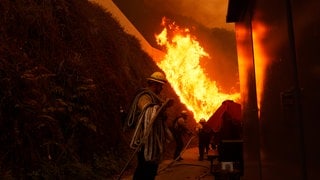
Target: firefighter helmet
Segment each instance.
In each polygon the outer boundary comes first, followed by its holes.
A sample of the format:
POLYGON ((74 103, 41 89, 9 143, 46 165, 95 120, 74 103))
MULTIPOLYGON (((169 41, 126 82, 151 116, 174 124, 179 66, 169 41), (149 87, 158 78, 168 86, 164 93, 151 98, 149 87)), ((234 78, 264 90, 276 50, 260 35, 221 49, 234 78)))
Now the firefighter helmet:
POLYGON ((207 121, 203 118, 201 118, 199 122, 200 123, 205 123, 207 121))
POLYGON ((182 110, 181 113, 183 115, 187 115, 187 111, 186 110, 182 110))
POLYGON ((151 76, 147 78, 148 81, 152 81, 157 82, 163 84, 165 84, 167 82, 165 76, 162 72, 153 72, 155 73, 151 74, 151 76))

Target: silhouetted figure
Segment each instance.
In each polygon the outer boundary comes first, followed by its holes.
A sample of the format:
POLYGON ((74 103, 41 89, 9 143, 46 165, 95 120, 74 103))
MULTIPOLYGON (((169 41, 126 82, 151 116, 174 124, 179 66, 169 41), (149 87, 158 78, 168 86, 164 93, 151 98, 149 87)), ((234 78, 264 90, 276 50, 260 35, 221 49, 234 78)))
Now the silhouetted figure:
POLYGON ((204 156, 204 153, 208 153, 209 151, 209 147, 211 138, 213 134, 213 130, 208 126, 205 120, 205 119, 202 118, 199 122, 199 125, 197 129, 198 133, 199 141, 199 147, 198 145, 199 151, 199 159, 200 161, 203 160, 204 156))
POLYGON ((181 160, 183 159, 180 157, 179 157, 181 152, 183 149, 184 145, 183 138, 184 134, 188 134, 190 135, 192 134, 190 130, 188 129, 186 125, 187 116, 187 111, 183 110, 178 117, 174 120, 173 124, 172 133, 176 143, 176 148, 174 154, 174 159, 181 160))

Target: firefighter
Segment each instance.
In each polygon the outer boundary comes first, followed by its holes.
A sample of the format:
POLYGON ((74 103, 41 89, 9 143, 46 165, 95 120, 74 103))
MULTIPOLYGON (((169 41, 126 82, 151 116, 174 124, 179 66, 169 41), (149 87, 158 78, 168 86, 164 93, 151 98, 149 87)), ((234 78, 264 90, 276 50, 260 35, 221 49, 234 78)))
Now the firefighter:
POLYGON ((183 138, 184 134, 192 135, 192 132, 187 128, 186 123, 186 122, 188 115, 186 110, 183 110, 178 117, 177 116, 173 122, 173 133, 172 131, 176 144, 176 148, 174 154, 174 160, 178 160, 179 161, 184 159, 180 156, 180 154, 184 146, 183 138))
POLYGON ((165 122, 166 118, 165 111, 166 108, 172 106, 173 100, 165 101, 159 97, 162 90, 164 84, 166 84, 166 80, 165 75, 161 72, 154 72, 151 76, 147 78, 147 87, 142 89, 135 97, 131 105, 130 111, 128 113, 128 120, 127 118, 128 125, 135 125, 135 129, 130 145, 130 147, 137 150, 138 163, 133 177, 134 180, 139 180, 146 179, 150 180, 155 179, 157 172, 158 167, 164 150, 164 145, 166 141, 166 126, 165 122), (164 104, 165 102, 170 102, 164 104))
POLYGON ((208 154, 209 150, 210 141, 213 134, 213 130, 208 126, 206 121, 203 117, 199 122, 197 129, 199 140, 198 149, 199 147, 199 159, 201 162, 204 158, 204 155, 205 153, 208 154))

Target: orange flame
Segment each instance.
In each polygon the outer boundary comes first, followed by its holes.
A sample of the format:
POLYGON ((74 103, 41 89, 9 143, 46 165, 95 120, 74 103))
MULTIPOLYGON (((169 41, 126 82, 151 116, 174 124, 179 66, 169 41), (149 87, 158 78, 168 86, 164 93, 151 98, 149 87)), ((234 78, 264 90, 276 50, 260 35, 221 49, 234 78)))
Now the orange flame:
POLYGON ((156 64, 164 71, 169 82, 179 97, 181 102, 186 105, 189 110, 193 112, 195 120, 198 121, 202 118, 209 119, 215 111, 219 108, 223 101, 228 100, 238 101, 240 97, 240 93, 231 94, 227 94, 219 92, 219 88, 217 87, 216 82, 209 79, 206 75, 203 68, 200 65, 201 58, 209 56, 200 45, 196 38, 191 36, 189 29, 181 29, 174 23, 166 24, 167 22, 164 17, 161 25, 165 26, 160 34, 156 35, 156 39, 158 44, 165 47, 167 52, 162 60, 156 64))

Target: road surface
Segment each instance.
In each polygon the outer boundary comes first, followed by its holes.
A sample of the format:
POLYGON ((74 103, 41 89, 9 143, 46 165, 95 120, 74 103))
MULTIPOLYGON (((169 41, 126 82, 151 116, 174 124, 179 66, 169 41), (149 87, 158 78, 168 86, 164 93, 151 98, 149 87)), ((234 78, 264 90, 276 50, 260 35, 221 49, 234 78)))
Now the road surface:
MULTIPOLYGON (((214 176, 210 173, 210 161, 205 158, 204 159, 203 161, 199 161, 198 158, 198 148, 194 147, 195 148, 190 148, 185 151, 182 156, 183 160, 179 161, 168 160, 164 160, 160 165, 158 170, 158 174, 156 178, 156 180, 214 180, 214 176)), ((128 176, 130 177, 123 177, 122 180, 131 180, 133 176, 128 176)))

